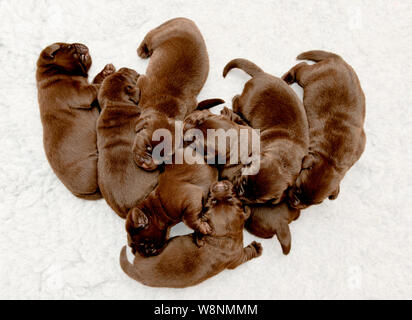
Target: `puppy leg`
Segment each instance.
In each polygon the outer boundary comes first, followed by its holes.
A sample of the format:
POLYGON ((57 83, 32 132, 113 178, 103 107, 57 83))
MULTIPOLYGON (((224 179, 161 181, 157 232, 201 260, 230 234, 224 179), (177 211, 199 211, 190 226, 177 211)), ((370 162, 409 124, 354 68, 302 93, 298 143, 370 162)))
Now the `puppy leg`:
POLYGON ((202 202, 203 196, 203 192, 201 188, 198 188, 194 190, 191 186, 184 194, 190 195, 190 199, 186 200, 185 208, 183 218, 183 222, 189 227, 194 230, 206 235, 212 233, 212 230, 210 226, 207 222, 202 220, 200 216, 203 208, 202 202))
POLYGON ((225 116, 225 117, 234 122, 241 125, 248 126, 248 125, 245 120, 244 120, 237 114, 232 110, 226 107, 223 107, 225 108, 221 111, 221 115, 225 116))
POLYGON ((302 62, 295 66, 282 76, 282 80, 283 80, 290 85, 296 82, 297 82, 302 86, 303 86, 301 81, 302 79, 302 73, 311 67, 306 62, 302 62))
POLYGON ((262 253, 263 249, 261 244, 256 242, 252 242, 250 245, 243 249, 241 256, 227 267, 232 270, 244 263, 249 261, 262 255, 262 253))
POLYGON ((116 70, 113 64, 107 64, 102 71, 98 74, 97 74, 92 83, 95 84, 102 84, 102 83, 106 77, 114 73, 116 70))

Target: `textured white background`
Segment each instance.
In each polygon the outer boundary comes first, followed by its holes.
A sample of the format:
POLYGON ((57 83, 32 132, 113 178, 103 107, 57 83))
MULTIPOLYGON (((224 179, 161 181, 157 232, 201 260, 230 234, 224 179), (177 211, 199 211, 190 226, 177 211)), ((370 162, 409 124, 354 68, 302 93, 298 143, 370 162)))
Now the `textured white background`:
MULTIPOLYGON (((12 1, 0 0, 0 268, 0 298, 87 298, 173 299, 240 298, 244 299, 327 298, 412 298, 412 235, 411 167, 412 102, 410 53, 412 48, 412 6, 410 1, 252 1, 180 1, 12 1), (166 20, 178 16, 189 17, 197 23, 207 41, 211 65, 209 79, 199 98, 221 97, 228 101, 241 90, 248 77, 236 70, 225 81, 220 74, 226 62, 235 57, 249 58, 272 74, 281 75, 295 64, 295 56, 305 50, 324 49, 341 54, 357 71, 367 98, 367 149, 361 160, 349 173, 343 182, 339 199, 307 210, 299 221, 292 225, 293 247, 290 256, 284 257, 276 240, 263 241, 264 253, 262 257, 232 271, 226 271, 197 287, 183 290, 155 289, 144 287, 123 275, 118 262, 119 251, 126 241, 124 223, 108 207, 104 201, 88 202, 77 199, 68 192, 53 174, 44 155, 35 81, 35 63, 42 48, 56 41, 85 43, 89 46, 94 62, 90 75, 94 76, 106 63, 112 62, 118 67, 133 67, 143 74, 148 63, 136 57, 136 48, 147 32, 166 20)), ((189 232, 182 226, 178 226, 173 233, 189 232)), ((254 238, 245 232, 245 244, 254 238)))

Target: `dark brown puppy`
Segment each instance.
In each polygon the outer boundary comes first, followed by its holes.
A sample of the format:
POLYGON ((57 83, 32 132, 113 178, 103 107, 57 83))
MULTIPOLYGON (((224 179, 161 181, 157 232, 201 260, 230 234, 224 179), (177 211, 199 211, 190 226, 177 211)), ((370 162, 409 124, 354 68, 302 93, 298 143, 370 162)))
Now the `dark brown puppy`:
POLYGON ((226 179, 230 181, 242 174, 241 171, 244 166, 241 162, 242 157, 250 157, 252 154, 252 137, 253 129, 244 122, 241 118, 226 107, 225 106, 220 115, 214 114, 207 110, 199 111, 195 111, 185 118, 183 131, 186 142, 196 140, 196 145, 203 153, 208 161, 213 161, 214 164, 217 164, 222 180, 226 179), (210 129, 217 130, 222 130, 226 134, 225 141, 225 150, 219 150, 219 140, 208 137, 208 133, 210 129), (246 149, 241 148, 240 134, 241 130, 246 130, 249 143, 246 149), (191 129, 200 130, 204 139, 199 139, 202 141, 197 141, 192 134, 191 129), (229 134, 232 131, 233 136, 229 134))
POLYGON ((176 164, 176 158, 187 159, 187 157, 182 157, 184 152, 193 152, 189 149, 178 149, 172 163, 165 166, 165 171, 160 175, 158 186, 148 197, 129 212, 126 223, 126 230, 128 234, 128 241, 133 253, 137 252, 141 255, 148 256, 159 254, 164 247, 169 236, 169 229, 182 221, 188 226, 196 231, 206 234, 211 232, 209 224, 201 219, 201 213, 203 208, 203 204, 208 195, 210 186, 217 181, 218 174, 216 169, 206 164, 200 155, 195 155, 197 164, 189 164, 185 162, 182 164, 176 164))
POLYGON ((289 192, 290 204, 294 207, 302 209, 314 204, 320 204, 326 198, 333 200, 337 198, 340 188, 340 183, 346 173, 359 159, 365 149, 366 137, 363 129, 365 117, 365 97, 356 74, 352 68, 338 55, 322 51, 309 51, 298 56, 299 60, 311 60, 319 62, 312 66, 301 62, 282 77, 288 83, 298 82, 304 89, 304 104, 307 113, 310 129, 310 142, 309 155, 304 159, 301 173, 296 182, 296 186, 289 192))
POLYGON ((102 111, 97 123, 97 144, 99 153, 98 168, 98 180, 101 192, 109 205, 120 217, 126 218, 128 211, 145 198, 157 186, 159 172, 147 172, 138 167, 133 160, 132 148, 135 135, 134 129, 140 114, 138 106, 140 91, 136 85, 139 74, 131 69, 123 68, 105 79, 99 92, 98 98, 102 111))
POLYGON ((215 183, 211 188, 210 195, 203 217, 212 227, 214 231, 212 235, 206 236, 196 233, 189 235, 176 237, 170 240, 164 251, 156 257, 144 258, 139 256, 135 257, 133 265, 127 260, 126 247, 121 251, 120 262, 122 268, 127 275, 147 286, 158 287, 183 288, 196 285, 221 272, 226 269, 234 269, 238 266, 262 254, 262 246, 255 242, 244 248, 243 243, 243 228, 247 214, 243 209, 242 204, 237 198, 229 181, 215 183))
POLYGON ((241 116, 252 128, 261 130, 261 162, 259 174, 250 176, 240 175, 233 181, 242 201, 252 203, 270 203, 275 204, 280 203, 286 195, 286 190, 292 186, 300 172, 303 158, 307 154, 309 141, 309 130, 305 110, 302 103, 292 89, 282 80, 264 72, 256 65, 246 59, 235 59, 228 63, 224 69, 223 76, 225 77, 232 68, 239 68, 251 75, 252 79, 247 82, 241 95, 233 98, 233 111, 241 116))
POLYGON ((276 206, 264 205, 260 206, 250 207, 251 211, 251 215, 245 226, 248 231, 254 235, 266 239, 270 239, 276 235, 281 245, 283 253, 286 255, 290 254, 292 240, 289 225, 292 222, 298 219, 300 215, 300 210, 289 207, 287 203, 282 203, 276 206))
MULTIPOLYGON (((91 200, 100 199, 101 197, 97 181, 97 162, 98 156, 96 144, 96 122, 99 115, 98 107, 94 103, 97 99, 98 85, 92 85, 88 83, 88 71, 92 63, 88 48, 81 44, 54 43, 42 51, 38 60, 36 77, 41 118, 43 126, 43 138, 46 155, 51 166, 58 177, 71 192, 78 197, 91 200)), ((94 83, 99 83, 102 79, 113 71, 113 65, 107 65, 103 71, 96 78, 94 83)))
POLYGON ((207 78, 209 70, 209 60, 205 42, 199 30, 193 21, 185 18, 175 18, 161 25, 148 33, 138 49, 138 55, 143 58, 151 57, 146 75, 139 77, 138 85, 141 90, 141 98, 139 107, 143 110, 141 119, 136 127, 137 133, 133 150, 136 162, 139 166, 148 171, 155 170, 159 165, 152 160, 152 151, 159 142, 152 139, 154 131, 160 128, 167 129, 174 135, 175 131, 175 120, 183 120, 185 116, 195 110, 197 106, 197 96, 201 90, 207 78))

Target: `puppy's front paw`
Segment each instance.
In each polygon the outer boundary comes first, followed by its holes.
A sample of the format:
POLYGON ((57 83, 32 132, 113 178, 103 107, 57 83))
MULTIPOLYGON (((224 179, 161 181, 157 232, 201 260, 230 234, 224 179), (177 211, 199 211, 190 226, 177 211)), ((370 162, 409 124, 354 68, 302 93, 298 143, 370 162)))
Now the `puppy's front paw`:
POLYGON ((206 222, 200 222, 198 227, 198 231, 203 234, 206 235, 210 235, 212 233, 212 229, 210 225, 206 222))
POLYGON ((107 64, 102 71, 102 74, 105 78, 106 77, 116 72, 116 69, 114 65, 110 63, 111 64, 107 64))
POLYGON ((261 256, 263 251, 263 248, 261 244, 255 241, 253 242, 252 242, 250 246, 254 248, 256 251, 257 257, 261 256))

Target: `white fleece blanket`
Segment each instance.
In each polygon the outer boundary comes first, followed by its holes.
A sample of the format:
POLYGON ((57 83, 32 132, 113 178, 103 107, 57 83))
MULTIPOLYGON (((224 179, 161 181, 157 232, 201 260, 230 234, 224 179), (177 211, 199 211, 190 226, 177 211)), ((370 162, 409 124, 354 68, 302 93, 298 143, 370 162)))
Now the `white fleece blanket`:
MULTIPOLYGON (((199 299, 370 298, 412 298, 412 206, 411 167, 412 102, 410 53, 412 48, 412 4, 408 1, 236 1, 78 1, 0 0, 0 7, 0 247, 0 298, 83 299, 199 299), (333 51, 343 56, 357 71, 367 98, 367 115, 366 128, 368 140, 365 154, 343 181, 339 198, 305 211, 300 220, 292 224, 293 246, 291 255, 284 257, 277 240, 262 240, 264 255, 232 271, 226 271, 194 288, 179 290, 147 288, 128 278, 121 270, 118 262, 120 250, 126 242, 124 223, 109 208, 104 201, 90 202, 80 200, 71 195, 53 174, 44 155, 35 81, 35 63, 42 48, 56 41, 85 43, 89 46, 94 62, 89 76, 93 76, 107 63, 112 62, 118 67, 131 67, 144 74, 147 63, 136 56, 136 48, 147 32, 166 20, 179 16, 191 18, 197 23, 207 42, 211 65, 209 78, 199 98, 221 97, 230 103, 232 97, 240 92, 248 78, 242 71, 233 71, 225 81, 221 75, 224 65, 232 58, 243 57, 254 61, 266 71, 279 76, 295 64, 295 57, 304 50, 319 49, 333 51)), ((183 234, 191 231, 180 225, 174 229, 173 234, 183 234)), ((245 245, 255 238, 245 232, 245 245)))

